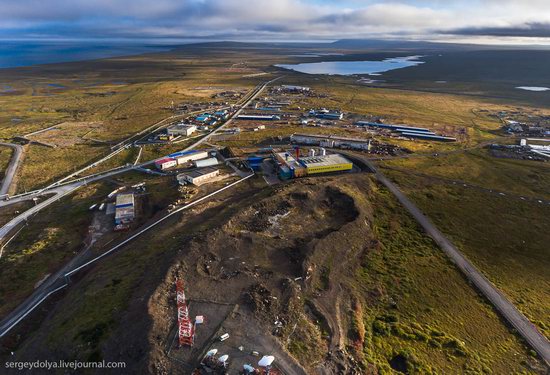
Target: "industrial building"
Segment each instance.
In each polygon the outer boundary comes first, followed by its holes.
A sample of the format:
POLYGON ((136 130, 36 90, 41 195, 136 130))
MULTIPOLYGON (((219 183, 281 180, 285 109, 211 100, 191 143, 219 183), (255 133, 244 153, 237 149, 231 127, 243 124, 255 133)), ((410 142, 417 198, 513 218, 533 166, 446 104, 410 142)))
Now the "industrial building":
POLYGON ((193 163, 196 168, 208 167, 211 166, 218 165, 219 163, 218 159, 216 157, 213 157, 204 159, 196 160, 193 163))
POLYGON ((550 158, 550 145, 545 145, 529 144, 528 141, 545 142, 550 142, 550 140, 548 139, 526 138, 528 139, 521 139, 520 142, 520 146, 528 148, 534 153, 547 158, 550 158))
POLYGON ((199 186, 219 175, 219 170, 211 167, 199 169, 183 173, 177 175, 177 179, 180 184, 185 184, 190 183, 194 185, 199 186))
POLYGON ((289 85, 283 85, 281 86, 282 90, 289 92, 308 92, 310 91, 310 87, 301 86, 289 85))
POLYGON ((434 134, 429 129, 425 128, 405 126, 406 125, 394 125, 378 123, 365 121, 359 121, 355 123, 355 124, 359 126, 365 126, 378 128, 391 130, 394 131, 411 131, 431 133, 434 134))
POLYGON ((298 156, 294 157, 291 152, 274 152, 273 156, 277 163, 279 167, 279 177, 282 179, 288 179, 298 177, 303 177, 307 175, 307 170, 302 164, 298 162, 298 156))
POLYGON ((181 151, 168 155, 169 158, 172 158, 176 160, 178 165, 184 164, 193 161, 208 158, 210 154, 206 151, 196 150, 192 150, 190 151, 181 151))
POLYGON ((182 151, 171 154, 163 158, 159 159, 155 161, 155 167, 160 170, 164 170, 193 161, 208 158, 210 154, 206 151, 198 150, 193 150, 189 151, 182 151))
POLYGON ((324 109, 317 110, 313 110, 309 111, 309 116, 316 117, 321 119, 336 120, 342 120, 343 118, 343 113, 338 111, 332 111, 322 108, 324 109))
POLYGON ((195 120, 199 122, 206 122, 210 120, 211 116, 208 114, 203 114, 196 117, 195 120))
POLYGON ((279 120, 282 118, 280 116, 274 115, 239 115, 238 114, 237 119, 242 120, 249 120, 268 121, 274 121, 279 120))
POLYGON ((417 138, 419 139, 430 140, 448 142, 455 142, 457 139, 453 137, 442 136, 431 134, 415 132, 401 132, 402 137, 413 138, 417 138))
POLYGON ((300 158, 299 161, 305 166, 308 175, 316 174, 321 173, 327 173, 331 172, 340 171, 351 170, 353 166, 352 162, 342 156, 338 154, 328 154, 330 155, 311 156, 300 158))
POLYGON ((256 170, 256 171, 259 170, 265 158, 266 157, 254 155, 250 155, 249 157, 248 155, 247 161, 251 169, 256 170))
POLYGON ((159 159, 155 161, 155 167, 160 170, 165 170, 174 167, 178 165, 178 163, 175 158, 168 157, 164 157, 166 158, 159 159))
POLYGON ((302 157, 298 157, 299 151, 296 151, 295 157, 291 151, 287 152, 274 152, 272 157, 277 161, 279 168, 279 177, 283 179, 302 177, 316 174, 350 170, 353 168, 353 163, 341 155, 336 154, 302 157))
POLYGON ((290 139, 292 143, 314 145, 331 148, 335 148, 352 149, 368 151, 370 150, 370 139, 363 139, 346 137, 342 137, 331 135, 318 135, 300 134, 296 133, 291 135, 290 139))
POLYGON ((167 131, 168 136, 181 136, 179 135, 189 136, 193 134, 197 129, 198 128, 194 125, 186 124, 175 124, 177 125, 168 126, 167 131))
POLYGON ((456 138, 438 135, 429 129, 425 128, 405 126, 406 125, 397 125, 383 124, 364 121, 358 121, 355 125, 361 126, 365 126, 389 130, 393 132, 399 133, 401 136, 409 138, 415 138, 429 140, 441 141, 448 142, 452 142, 456 141, 456 138))
POLYGON ((267 106, 263 107, 256 107, 255 109, 259 110, 260 111, 268 111, 279 112, 281 111, 281 107, 271 106, 267 106))
POLYGON ((229 115, 228 111, 224 109, 225 110, 219 110, 214 113, 214 115, 218 117, 223 120, 225 120, 227 119, 229 115))
POLYGON ((118 194, 116 198, 115 209, 115 222, 117 225, 124 224, 129 224, 134 220, 135 216, 134 198, 134 194, 130 193, 124 194, 118 194))

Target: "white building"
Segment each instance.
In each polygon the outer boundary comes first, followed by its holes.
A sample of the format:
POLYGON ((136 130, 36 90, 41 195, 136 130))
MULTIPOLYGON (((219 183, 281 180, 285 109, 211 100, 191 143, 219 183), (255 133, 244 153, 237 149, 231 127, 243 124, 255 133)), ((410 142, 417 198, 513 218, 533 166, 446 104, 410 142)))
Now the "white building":
POLYGON ((193 161, 208 158, 209 156, 208 152, 206 151, 199 151, 197 152, 187 153, 183 153, 178 155, 177 153, 174 155, 178 165, 184 164, 193 161))
POLYGON ((180 184, 190 183, 194 185, 199 186, 205 183, 215 177, 219 175, 219 170, 214 168, 209 167, 207 168, 199 169, 188 172, 182 173, 177 175, 177 179, 180 184))
POLYGON ((171 158, 161 158, 163 159, 156 160, 155 163, 156 168, 160 170, 165 170, 173 167, 177 165, 178 163, 175 159, 171 158))
POLYGON ((320 135, 298 134, 292 134, 290 138, 291 142, 294 143, 312 145, 317 145, 321 147, 334 148, 332 147, 347 149, 355 149, 368 151, 370 148, 370 139, 362 139, 346 137, 341 137, 333 135, 320 135))
POLYGON ((310 91, 310 87, 301 86, 291 85, 282 85, 281 87, 284 91, 293 92, 308 92, 310 91))
POLYGON ((115 209, 115 224, 127 224, 133 221, 135 217, 134 198, 134 194, 130 193, 125 194, 118 194, 116 198, 115 209))
POLYGON ((186 124, 178 124, 170 126, 167 129, 167 134, 170 136, 182 136, 180 135, 188 136, 192 135, 197 129, 198 128, 194 125, 186 124))
POLYGON ((218 159, 215 157, 211 157, 213 158, 202 159, 194 161, 193 164, 194 164, 196 168, 210 167, 211 166, 218 165, 219 163, 218 159))

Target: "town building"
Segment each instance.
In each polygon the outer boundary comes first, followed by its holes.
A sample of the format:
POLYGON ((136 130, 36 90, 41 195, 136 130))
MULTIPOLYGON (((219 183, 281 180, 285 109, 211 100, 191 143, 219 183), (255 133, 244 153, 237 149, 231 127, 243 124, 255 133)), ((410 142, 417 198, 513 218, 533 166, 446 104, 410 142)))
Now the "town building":
POLYGON ((212 157, 210 158, 203 159, 197 160, 196 159, 193 163, 196 168, 200 168, 212 166, 220 164, 219 163, 218 159, 216 157, 212 157))
POLYGON ((187 164, 186 163, 197 160, 204 159, 209 157, 209 153, 207 151, 199 150, 192 150, 188 151, 181 151, 168 155, 169 159, 170 158, 176 159, 177 165, 187 164))
POLYGON ((175 124, 177 125, 168 126, 167 131, 168 136, 189 136, 193 134, 197 129, 198 128, 194 125, 186 124, 175 124))
POLYGON ((196 117, 195 120, 199 122, 208 122, 210 120, 211 116, 208 114, 203 114, 196 117))
POLYGON ((176 166, 178 163, 175 158, 168 157, 164 157, 166 158, 159 159, 155 161, 155 167, 160 170, 165 170, 176 166))
POLYGON ((338 154, 323 155, 302 157, 298 157, 299 150, 295 154, 291 151, 285 152, 274 152, 273 157, 277 163, 279 168, 279 177, 282 179, 286 179, 302 177, 316 174, 351 170, 353 166, 352 162, 338 154))
POLYGON ((332 135, 315 135, 295 133, 291 135, 290 139, 292 143, 300 144, 315 145, 323 147, 332 148, 353 149, 366 151, 370 150, 370 139, 363 139, 347 137, 343 137, 332 135))
POLYGON ((338 154, 329 154, 331 155, 317 156, 311 156, 300 158, 300 162, 305 166, 308 175, 341 171, 351 170, 353 166, 352 162, 342 156, 338 154))
POLYGON ((389 130, 400 135, 404 137, 421 139, 428 140, 448 142, 452 142, 456 141, 456 138, 439 135, 429 129, 425 128, 418 127, 414 127, 402 125, 395 125, 376 123, 364 121, 358 121, 355 125, 377 128, 382 129, 389 130))
POLYGON ((310 91, 310 87, 301 86, 291 85, 283 85, 281 86, 282 90, 289 92, 308 92, 310 91))
POLYGON ((123 194, 118 194, 116 198, 115 209, 115 222, 117 225, 124 224, 128 224, 132 222, 135 218, 134 195, 133 193, 127 193, 123 194))
POLYGON ((274 115, 240 115, 236 117, 238 118, 236 119, 243 120, 249 120, 268 121, 274 121, 279 120, 282 118, 280 116, 274 115))
POLYGON ((207 182, 215 177, 219 175, 219 170, 211 167, 207 167, 209 168, 198 169, 183 173, 177 175, 177 179, 179 184, 183 185, 189 183, 194 185, 199 186, 207 182))
POLYGON ((318 118, 322 119, 333 120, 342 120, 343 118, 343 113, 338 111, 332 111, 322 108, 324 109, 317 110, 313 110, 309 111, 309 116, 318 118))

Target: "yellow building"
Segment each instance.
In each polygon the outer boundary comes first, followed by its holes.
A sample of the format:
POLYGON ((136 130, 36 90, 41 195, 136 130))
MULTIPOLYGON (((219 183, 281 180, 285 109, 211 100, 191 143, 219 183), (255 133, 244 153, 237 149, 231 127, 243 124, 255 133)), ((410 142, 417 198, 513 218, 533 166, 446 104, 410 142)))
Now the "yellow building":
POLYGON ((331 172, 351 170, 353 166, 352 162, 342 156, 338 154, 332 154, 328 155, 305 157, 301 158, 300 161, 306 168, 308 175, 322 173, 327 173, 331 172))

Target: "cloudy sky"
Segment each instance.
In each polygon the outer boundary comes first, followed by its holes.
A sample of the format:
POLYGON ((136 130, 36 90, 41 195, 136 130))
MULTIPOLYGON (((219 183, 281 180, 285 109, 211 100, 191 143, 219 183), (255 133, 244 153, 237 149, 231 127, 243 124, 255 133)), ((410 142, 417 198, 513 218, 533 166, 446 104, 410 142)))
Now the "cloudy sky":
POLYGON ((193 38, 247 40, 331 40, 342 38, 375 38, 491 42, 538 43, 550 44, 550 0, 398 0, 390 1, 368 0, 111 0, 0 0, 0 39, 120 39, 177 41, 193 38))

